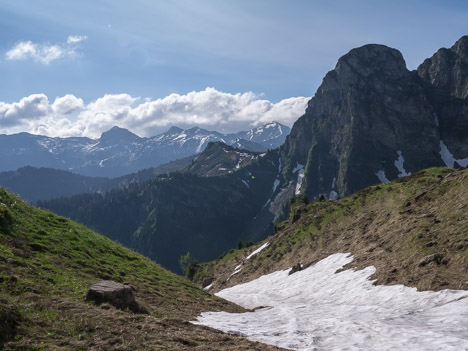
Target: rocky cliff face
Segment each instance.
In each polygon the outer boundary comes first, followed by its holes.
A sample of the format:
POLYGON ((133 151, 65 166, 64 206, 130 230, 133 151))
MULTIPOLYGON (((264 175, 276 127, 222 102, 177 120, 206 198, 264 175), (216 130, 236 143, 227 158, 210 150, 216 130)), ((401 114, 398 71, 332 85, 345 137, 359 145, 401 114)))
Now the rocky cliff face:
POLYGON ((417 72, 421 77, 432 85, 456 97, 464 99, 468 98, 468 36, 463 36, 450 49, 442 48, 435 53, 432 57, 427 59, 418 67, 417 72))
POLYGON ((445 51, 439 51, 432 59, 426 60, 417 72, 407 70, 404 59, 399 51, 382 45, 367 45, 353 50, 339 59, 335 68, 326 75, 314 98, 310 100, 306 112, 295 124, 281 151, 285 165, 284 174, 287 179, 298 183, 296 194, 304 192, 313 197, 323 194, 330 198, 347 195, 373 184, 395 179, 425 168, 437 166, 464 167, 468 166, 468 100, 461 98, 468 78, 466 68, 463 63, 468 53, 465 36, 449 50, 454 59, 449 63, 439 63, 434 57, 448 55, 445 51), (427 80, 430 75, 437 77, 454 76, 445 82, 438 78, 427 80))

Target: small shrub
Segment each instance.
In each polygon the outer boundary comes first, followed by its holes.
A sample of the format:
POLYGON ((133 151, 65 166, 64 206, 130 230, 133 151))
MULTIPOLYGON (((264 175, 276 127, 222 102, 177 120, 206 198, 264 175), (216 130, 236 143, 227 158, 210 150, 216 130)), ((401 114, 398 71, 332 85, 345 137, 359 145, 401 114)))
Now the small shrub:
POLYGON ((239 241, 237 247, 239 250, 243 248, 243 244, 242 241, 239 241))
POLYGON ((255 244, 251 241, 247 241, 245 245, 246 248, 253 246, 255 244))
POLYGON ((194 277, 198 270, 199 270, 200 266, 198 263, 198 262, 195 261, 189 265, 186 275, 186 276, 189 280, 193 280, 194 277))
POLYGON ((187 276, 191 265, 196 262, 194 258, 191 256, 190 252, 187 252, 187 254, 180 257, 179 262, 182 272, 187 276))
POLYGON ((8 228, 12 225, 13 221, 13 217, 8 207, 2 204, 1 206, 0 204, 0 227, 3 228, 8 228))

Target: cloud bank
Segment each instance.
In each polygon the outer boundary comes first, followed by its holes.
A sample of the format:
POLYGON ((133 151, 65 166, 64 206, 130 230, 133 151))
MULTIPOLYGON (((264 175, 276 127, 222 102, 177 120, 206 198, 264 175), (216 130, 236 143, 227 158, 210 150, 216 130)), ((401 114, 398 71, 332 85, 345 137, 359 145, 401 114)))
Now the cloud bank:
POLYGON ((5 57, 6 59, 11 61, 32 59, 37 62, 48 65, 52 62, 62 58, 76 56, 77 52, 77 44, 87 39, 87 36, 75 36, 71 35, 67 37, 67 42, 53 45, 49 44, 38 44, 31 41, 23 41, 16 44, 13 48, 6 52, 5 57))
POLYGON ((52 104, 45 94, 34 94, 12 103, 0 102, 0 133, 9 134, 25 131, 35 134, 64 137, 75 136, 99 137, 101 133, 116 125, 128 129, 141 136, 152 136, 165 131, 171 126, 175 125, 184 128, 196 126, 222 132, 232 132, 248 129, 274 120, 290 126, 304 113, 309 97, 295 97, 273 103, 252 92, 233 94, 221 92, 213 88, 207 88, 203 91, 191 92, 185 95, 174 94, 158 99, 143 99, 126 94, 107 94, 85 105, 82 99, 70 94, 56 98, 52 104))

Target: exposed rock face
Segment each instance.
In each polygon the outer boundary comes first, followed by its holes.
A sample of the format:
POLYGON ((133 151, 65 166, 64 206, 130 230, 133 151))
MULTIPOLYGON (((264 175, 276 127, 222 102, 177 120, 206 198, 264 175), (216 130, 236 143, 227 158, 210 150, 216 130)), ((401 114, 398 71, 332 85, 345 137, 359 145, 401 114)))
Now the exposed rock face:
POLYGON ((417 69, 419 75, 432 85, 445 91, 456 97, 464 99, 468 98, 468 36, 463 36, 450 49, 442 48, 437 51, 432 57, 425 60, 417 69))
POLYGON ((456 77, 441 87, 429 84, 415 72, 408 71, 401 53, 387 46, 373 44, 354 49, 339 59, 335 68, 326 75, 314 98, 310 100, 305 114, 295 124, 281 151, 286 165, 284 174, 289 181, 297 177, 293 170, 305 164, 305 173, 300 192, 304 192, 313 197, 323 194, 330 198, 347 195, 376 183, 395 179, 425 168, 438 166, 467 167, 468 161, 468 123, 468 101, 452 96, 452 89, 455 95, 461 95, 468 77, 462 58, 468 57, 465 36, 450 50, 456 58, 453 65, 424 64, 431 66, 428 70, 441 77, 443 72, 456 77))
POLYGON ((147 313, 146 309, 136 301, 133 295, 133 290, 131 286, 115 282, 115 281, 104 280, 95 284, 88 290, 86 299, 93 301, 97 304, 101 304, 106 302, 120 309, 128 309, 136 313, 147 313))

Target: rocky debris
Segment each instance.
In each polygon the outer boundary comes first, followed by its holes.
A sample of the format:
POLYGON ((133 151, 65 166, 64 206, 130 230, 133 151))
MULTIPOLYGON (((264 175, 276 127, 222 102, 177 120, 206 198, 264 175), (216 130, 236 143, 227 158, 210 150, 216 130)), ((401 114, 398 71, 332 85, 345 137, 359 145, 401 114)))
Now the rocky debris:
POLYGON ((133 293, 134 289, 131 285, 126 285, 110 280, 103 280, 93 285, 87 292, 86 299, 94 302, 99 305, 104 303, 108 303, 119 309, 128 309, 135 313, 148 313, 145 307, 138 303, 135 299, 133 293))
POLYGON ((441 253, 433 253, 435 254, 428 255, 424 257, 419 261, 418 266, 423 267, 433 262, 434 262, 438 265, 440 265, 441 264, 444 257, 445 256, 441 253))
POLYGON ((214 280, 214 277, 204 277, 202 283, 202 288, 204 288, 212 284, 214 280))
POLYGON ((304 267, 303 266, 301 263, 298 263, 294 265, 289 272, 288 275, 290 275, 302 270, 303 270, 304 267))

